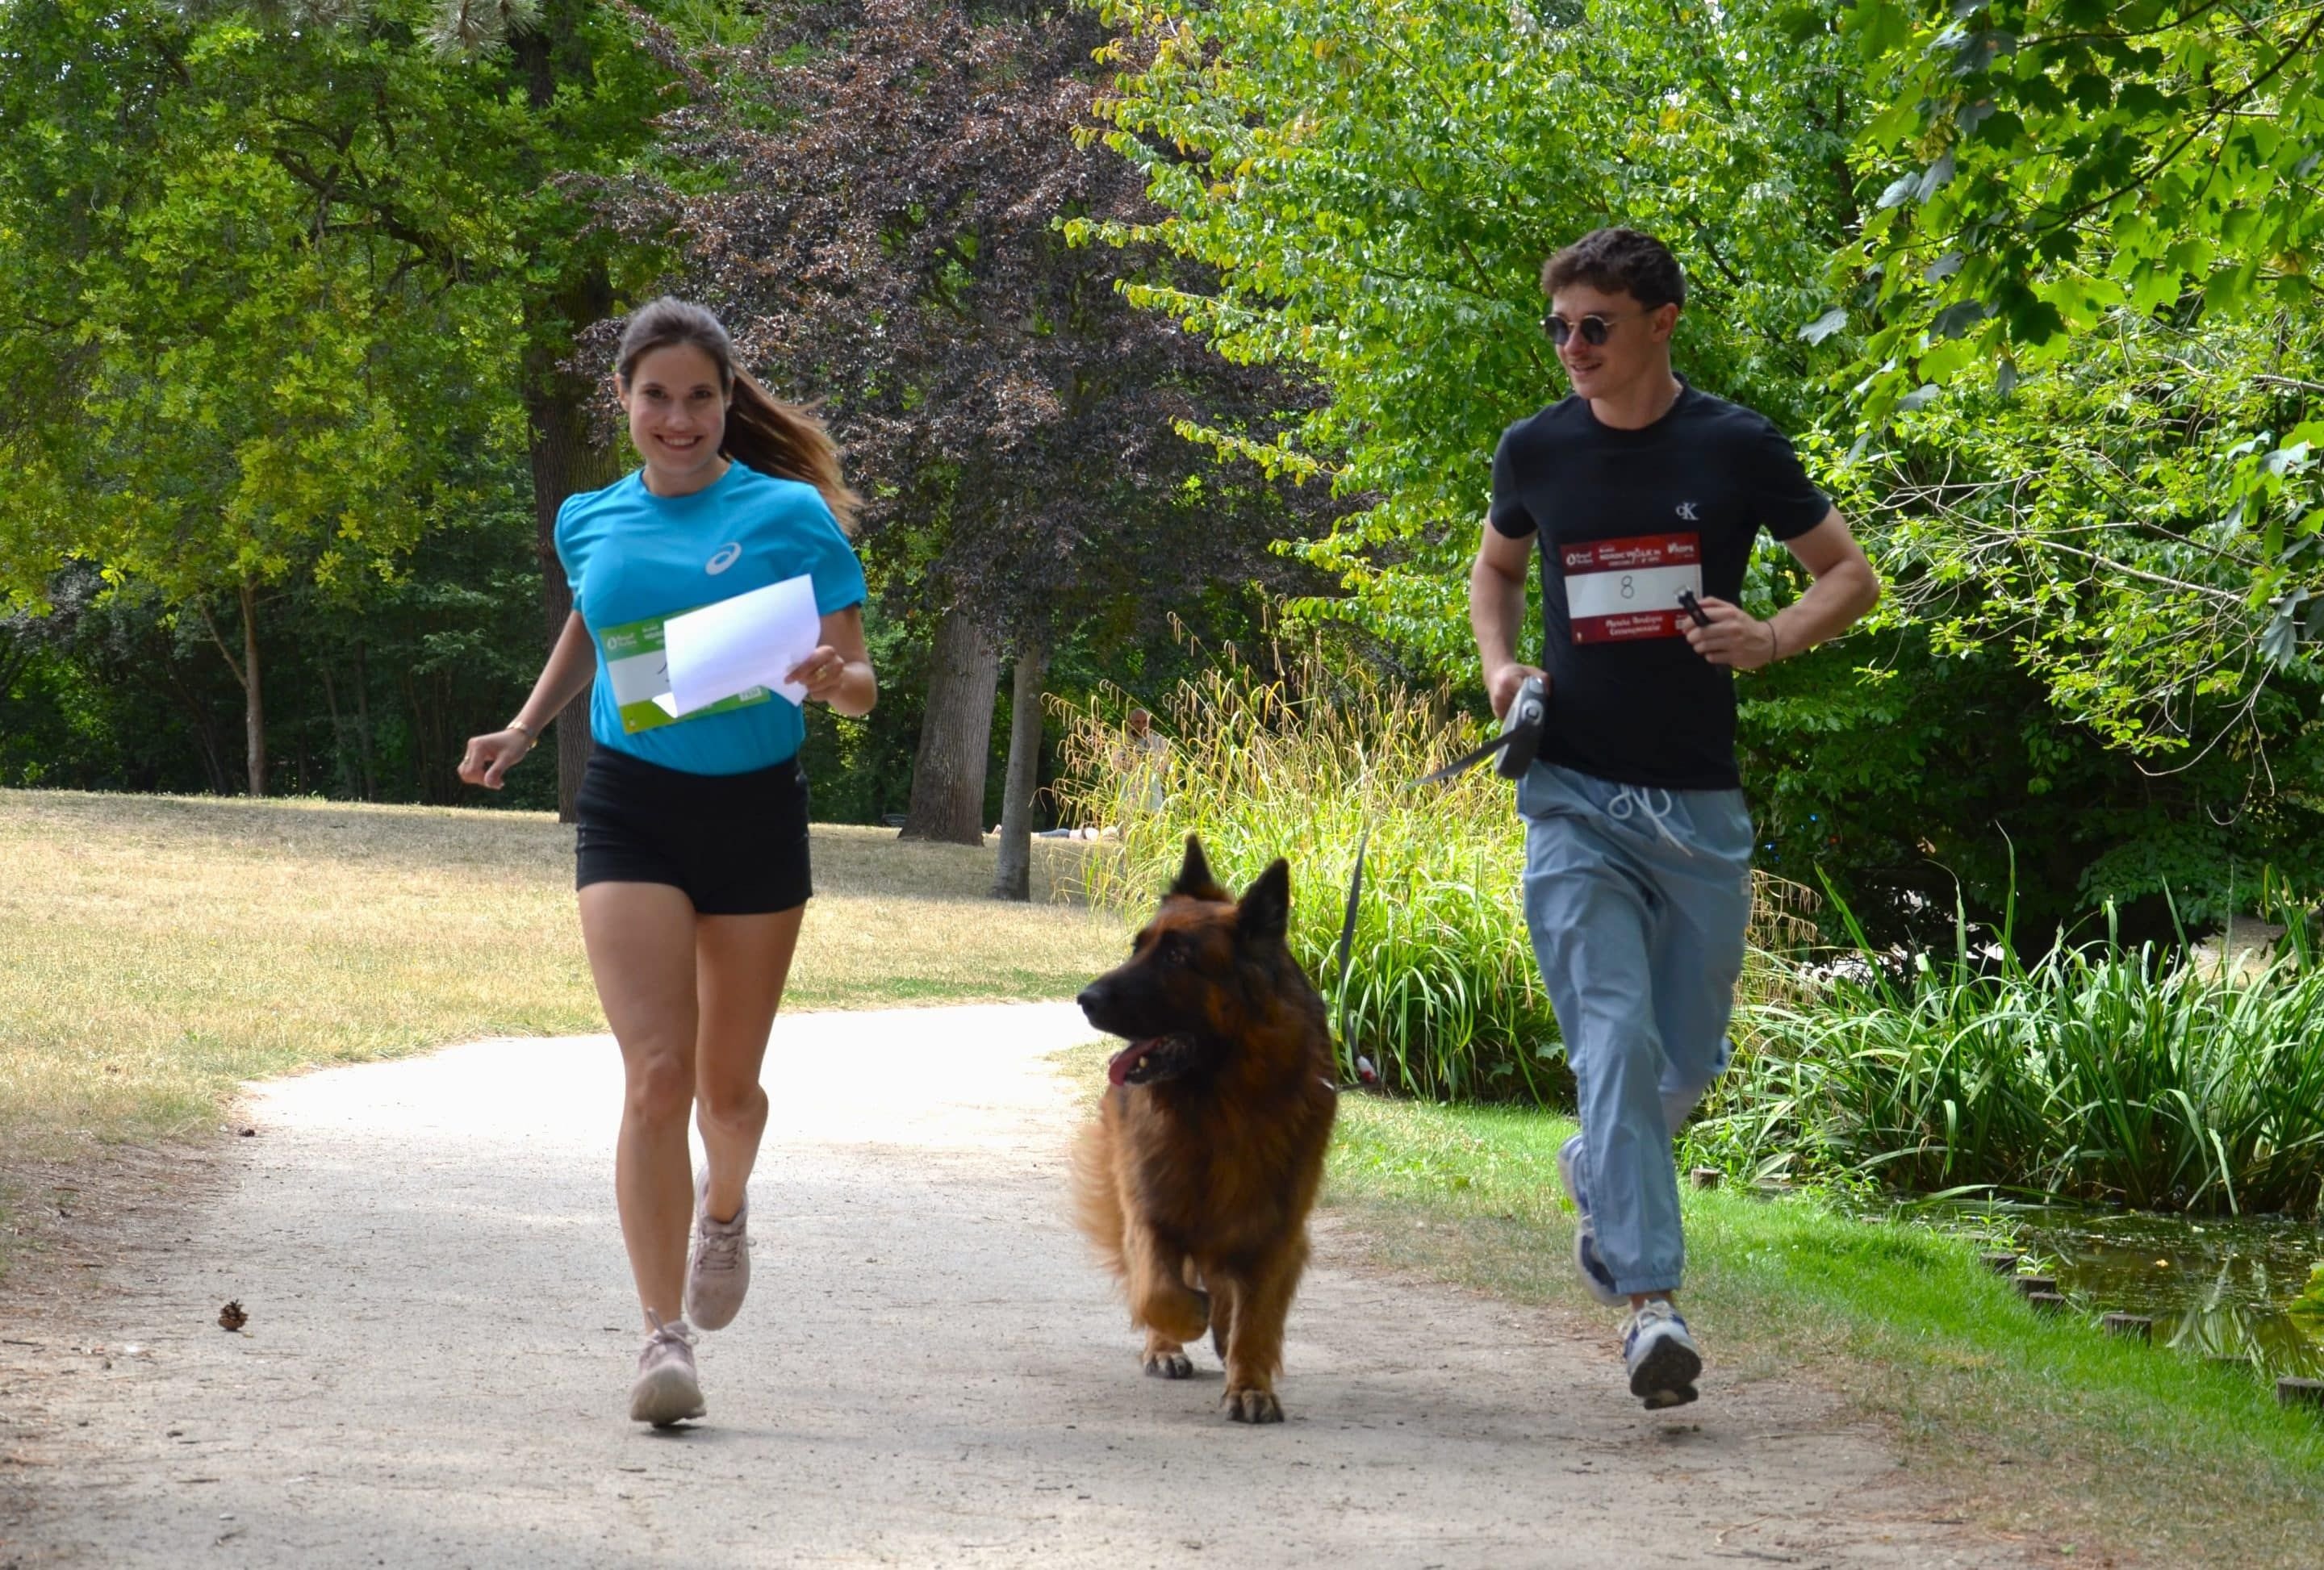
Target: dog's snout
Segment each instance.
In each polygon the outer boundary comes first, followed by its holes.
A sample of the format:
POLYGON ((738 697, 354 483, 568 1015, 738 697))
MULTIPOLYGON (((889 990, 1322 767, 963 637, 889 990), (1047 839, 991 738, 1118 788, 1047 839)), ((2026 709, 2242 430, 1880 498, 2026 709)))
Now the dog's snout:
POLYGON ((1105 983, 1101 980, 1091 983, 1078 994, 1075 1001, 1086 1016, 1093 1016, 1102 1005, 1106 994, 1105 983))

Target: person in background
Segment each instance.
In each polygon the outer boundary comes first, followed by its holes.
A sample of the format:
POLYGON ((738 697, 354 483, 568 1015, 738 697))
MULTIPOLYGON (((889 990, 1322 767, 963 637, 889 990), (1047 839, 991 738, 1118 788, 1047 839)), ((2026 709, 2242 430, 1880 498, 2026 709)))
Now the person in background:
POLYGON ((1122 781, 1118 818, 1124 822, 1134 814, 1158 813, 1165 805, 1169 749, 1168 740, 1153 728, 1151 713, 1143 708, 1132 708, 1126 717, 1126 739, 1116 765, 1122 781))
POLYGON ((1118 836, 1124 822, 1135 813, 1159 812, 1167 801, 1165 785, 1167 777, 1169 748, 1167 739, 1153 730, 1150 712, 1134 707, 1125 718, 1124 739, 1111 748, 1111 762, 1120 782, 1116 793, 1116 822, 1106 825, 1065 826, 1037 831, 1033 837, 1089 840, 1118 836))

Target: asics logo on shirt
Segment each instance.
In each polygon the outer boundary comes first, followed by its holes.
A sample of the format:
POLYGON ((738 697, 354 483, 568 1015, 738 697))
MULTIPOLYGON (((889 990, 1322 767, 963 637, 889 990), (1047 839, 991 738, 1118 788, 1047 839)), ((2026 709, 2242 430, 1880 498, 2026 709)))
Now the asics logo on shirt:
POLYGON ((740 543, 730 542, 723 546, 705 565, 706 574, 715 575, 722 574, 731 566, 741 555, 740 543))
POLYGON ((1697 508, 1698 504, 1692 501, 1685 501, 1678 504, 1675 509, 1676 515, 1681 520, 1692 522, 1700 521, 1697 508))

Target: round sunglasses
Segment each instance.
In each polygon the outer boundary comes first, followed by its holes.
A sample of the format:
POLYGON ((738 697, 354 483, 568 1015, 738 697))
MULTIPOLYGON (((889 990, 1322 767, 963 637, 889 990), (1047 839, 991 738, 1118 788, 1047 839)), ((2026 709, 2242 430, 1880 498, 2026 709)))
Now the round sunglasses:
POLYGON ((1651 313, 1637 311, 1613 317, 1593 314, 1582 316, 1577 323, 1570 323, 1562 317, 1553 315, 1544 317, 1541 326, 1555 346, 1563 348, 1578 331, 1584 343, 1591 346, 1601 346, 1607 342, 1614 323, 1651 313))

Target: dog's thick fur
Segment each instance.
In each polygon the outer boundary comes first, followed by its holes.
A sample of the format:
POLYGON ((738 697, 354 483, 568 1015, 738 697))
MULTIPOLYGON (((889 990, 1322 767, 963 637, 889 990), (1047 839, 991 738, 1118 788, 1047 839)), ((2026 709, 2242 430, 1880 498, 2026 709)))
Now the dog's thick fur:
POLYGON ((1185 1347, 1208 1329, 1226 1370, 1222 1408, 1236 1422, 1280 1422, 1283 1412, 1274 1389, 1287 1310, 1308 1257, 1306 1223, 1320 1181, 1337 1101, 1326 1008, 1284 941, 1289 904, 1287 863, 1277 859, 1238 901, 1214 881, 1198 842, 1190 837, 1182 870, 1125 964, 1095 981, 1078 998, 1091 1023, 1131 1042, 1113 1058, 1098 1119, 1086 1129, 1074 1153, 1074 1183, 1078 1223, 1125 1289, 1134 1325, 1146 1332, 1141 1361, 1148 1373, 1176 1380, 1193 1373, 1185 1347))

